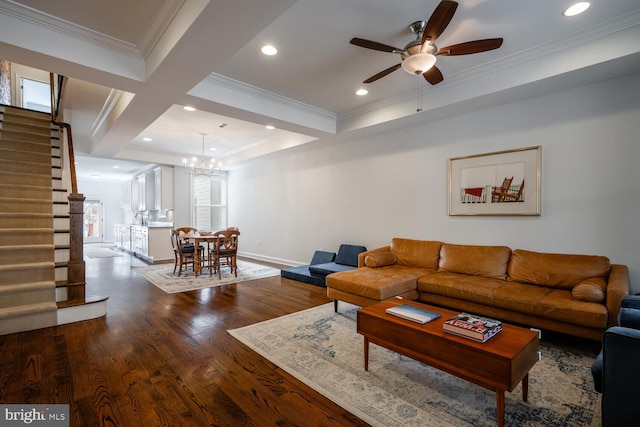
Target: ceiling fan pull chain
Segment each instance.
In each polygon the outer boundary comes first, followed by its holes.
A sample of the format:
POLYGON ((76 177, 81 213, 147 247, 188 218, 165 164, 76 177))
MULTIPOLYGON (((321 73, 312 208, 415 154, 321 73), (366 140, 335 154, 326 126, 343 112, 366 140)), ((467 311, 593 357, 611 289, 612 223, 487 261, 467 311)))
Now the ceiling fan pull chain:
POLYGON ((418 90, 418 107, 416 111, 418 113, 423 111, 422 104, 422 87, 420 83, 420 80, 417 80, 418 90))

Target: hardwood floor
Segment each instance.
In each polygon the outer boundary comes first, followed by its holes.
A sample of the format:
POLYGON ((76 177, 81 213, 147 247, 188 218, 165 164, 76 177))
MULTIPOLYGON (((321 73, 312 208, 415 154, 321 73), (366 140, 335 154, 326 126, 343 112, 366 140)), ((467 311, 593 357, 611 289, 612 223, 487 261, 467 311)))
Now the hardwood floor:
POLYGON ((131 264, 141 265, 140 260, 125 257, 86 259, 87 293, 109 295, 107 317, 100 319, 0 337, 0 402, 40 404, 70 403, 70 426, 263 426, 276 425, 305 426, 362 426, 366 424, 297 380, 234 339, 225 331, 330 302, 322 288, 278 277, 171 295, 166 294, 131 270, 131 264))

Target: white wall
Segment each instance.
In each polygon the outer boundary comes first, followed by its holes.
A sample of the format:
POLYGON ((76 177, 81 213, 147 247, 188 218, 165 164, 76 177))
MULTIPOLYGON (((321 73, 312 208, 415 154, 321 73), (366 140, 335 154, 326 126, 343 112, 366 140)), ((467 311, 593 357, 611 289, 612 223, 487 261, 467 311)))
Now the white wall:
POLYGON ((369 248, 384 246, 395 236, 469 244, 500 245, 537 251, 606 255, 615 263, 626 264, 630 269, 632 290, 640 293, 640 140, 640 73, 625 77, 449 118, 364 139, 358 139, 301 153, 271 158, 231 172, 229 176, 229 223, 242 229, 241 252, 292 264, 308 263, 315 249, 337 250, 339 243, 363 244, 369 248), (538 217, 452 217, 447 214, 447 162, 449 158, 538 145, 542 146, 542 215, 538 217))
POLYGON ((103 199, 104 231, 103 242, 114 242, 114 224, 123 222, 123 189, 124 183, 107 183, 95 181, 78 181, 78 192, 82 194, 87 198, 95 197, 103 199))

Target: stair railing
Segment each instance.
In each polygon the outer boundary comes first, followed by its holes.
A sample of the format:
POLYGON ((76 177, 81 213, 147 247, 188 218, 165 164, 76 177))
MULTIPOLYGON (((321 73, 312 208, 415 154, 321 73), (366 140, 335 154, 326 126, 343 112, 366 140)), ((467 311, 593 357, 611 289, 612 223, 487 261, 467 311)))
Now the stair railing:
POLYGON ((57 80, 52 72, 50 75, 51 115, 51 123, 60 128, 60 152, 63 183, 71 187, 68 195, 69 207, 69 260, 67 266, 67 303, 81 303, 85 301, 85 264, 83 258, 83 234, 84 196, 78 193, 71 125, 63 121, 60 115, 64 85, 67 80, 64 76, 57 75, 57 80))

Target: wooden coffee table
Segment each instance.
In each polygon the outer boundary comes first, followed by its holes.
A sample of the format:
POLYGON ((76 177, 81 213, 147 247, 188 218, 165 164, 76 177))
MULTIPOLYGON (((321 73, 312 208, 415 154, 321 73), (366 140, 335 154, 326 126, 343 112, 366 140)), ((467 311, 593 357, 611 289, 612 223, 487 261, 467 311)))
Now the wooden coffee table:
POLYGON ((357 312, 357 332, 364 336, 364 369, 368 370, 369 343, 371 342, 488 389, 496 392, 497 420, 498 426, 504 426, 505 404, 505 391, 512 391, 522 381, 522 400, 527 402, 528 388, 528 373, 538 360, 539 342, 537 333, 528 329, 503 323, 503 330, 483 344, 469 339, 451 334, 443 331, 443 321, 460 312, 405 300, 396 299, 384 301, 362 309, 357 312), (420 324, 385 313, 386 308, 401 304, 410 304, 441 313, 442 317, 425 324, 420 324))

